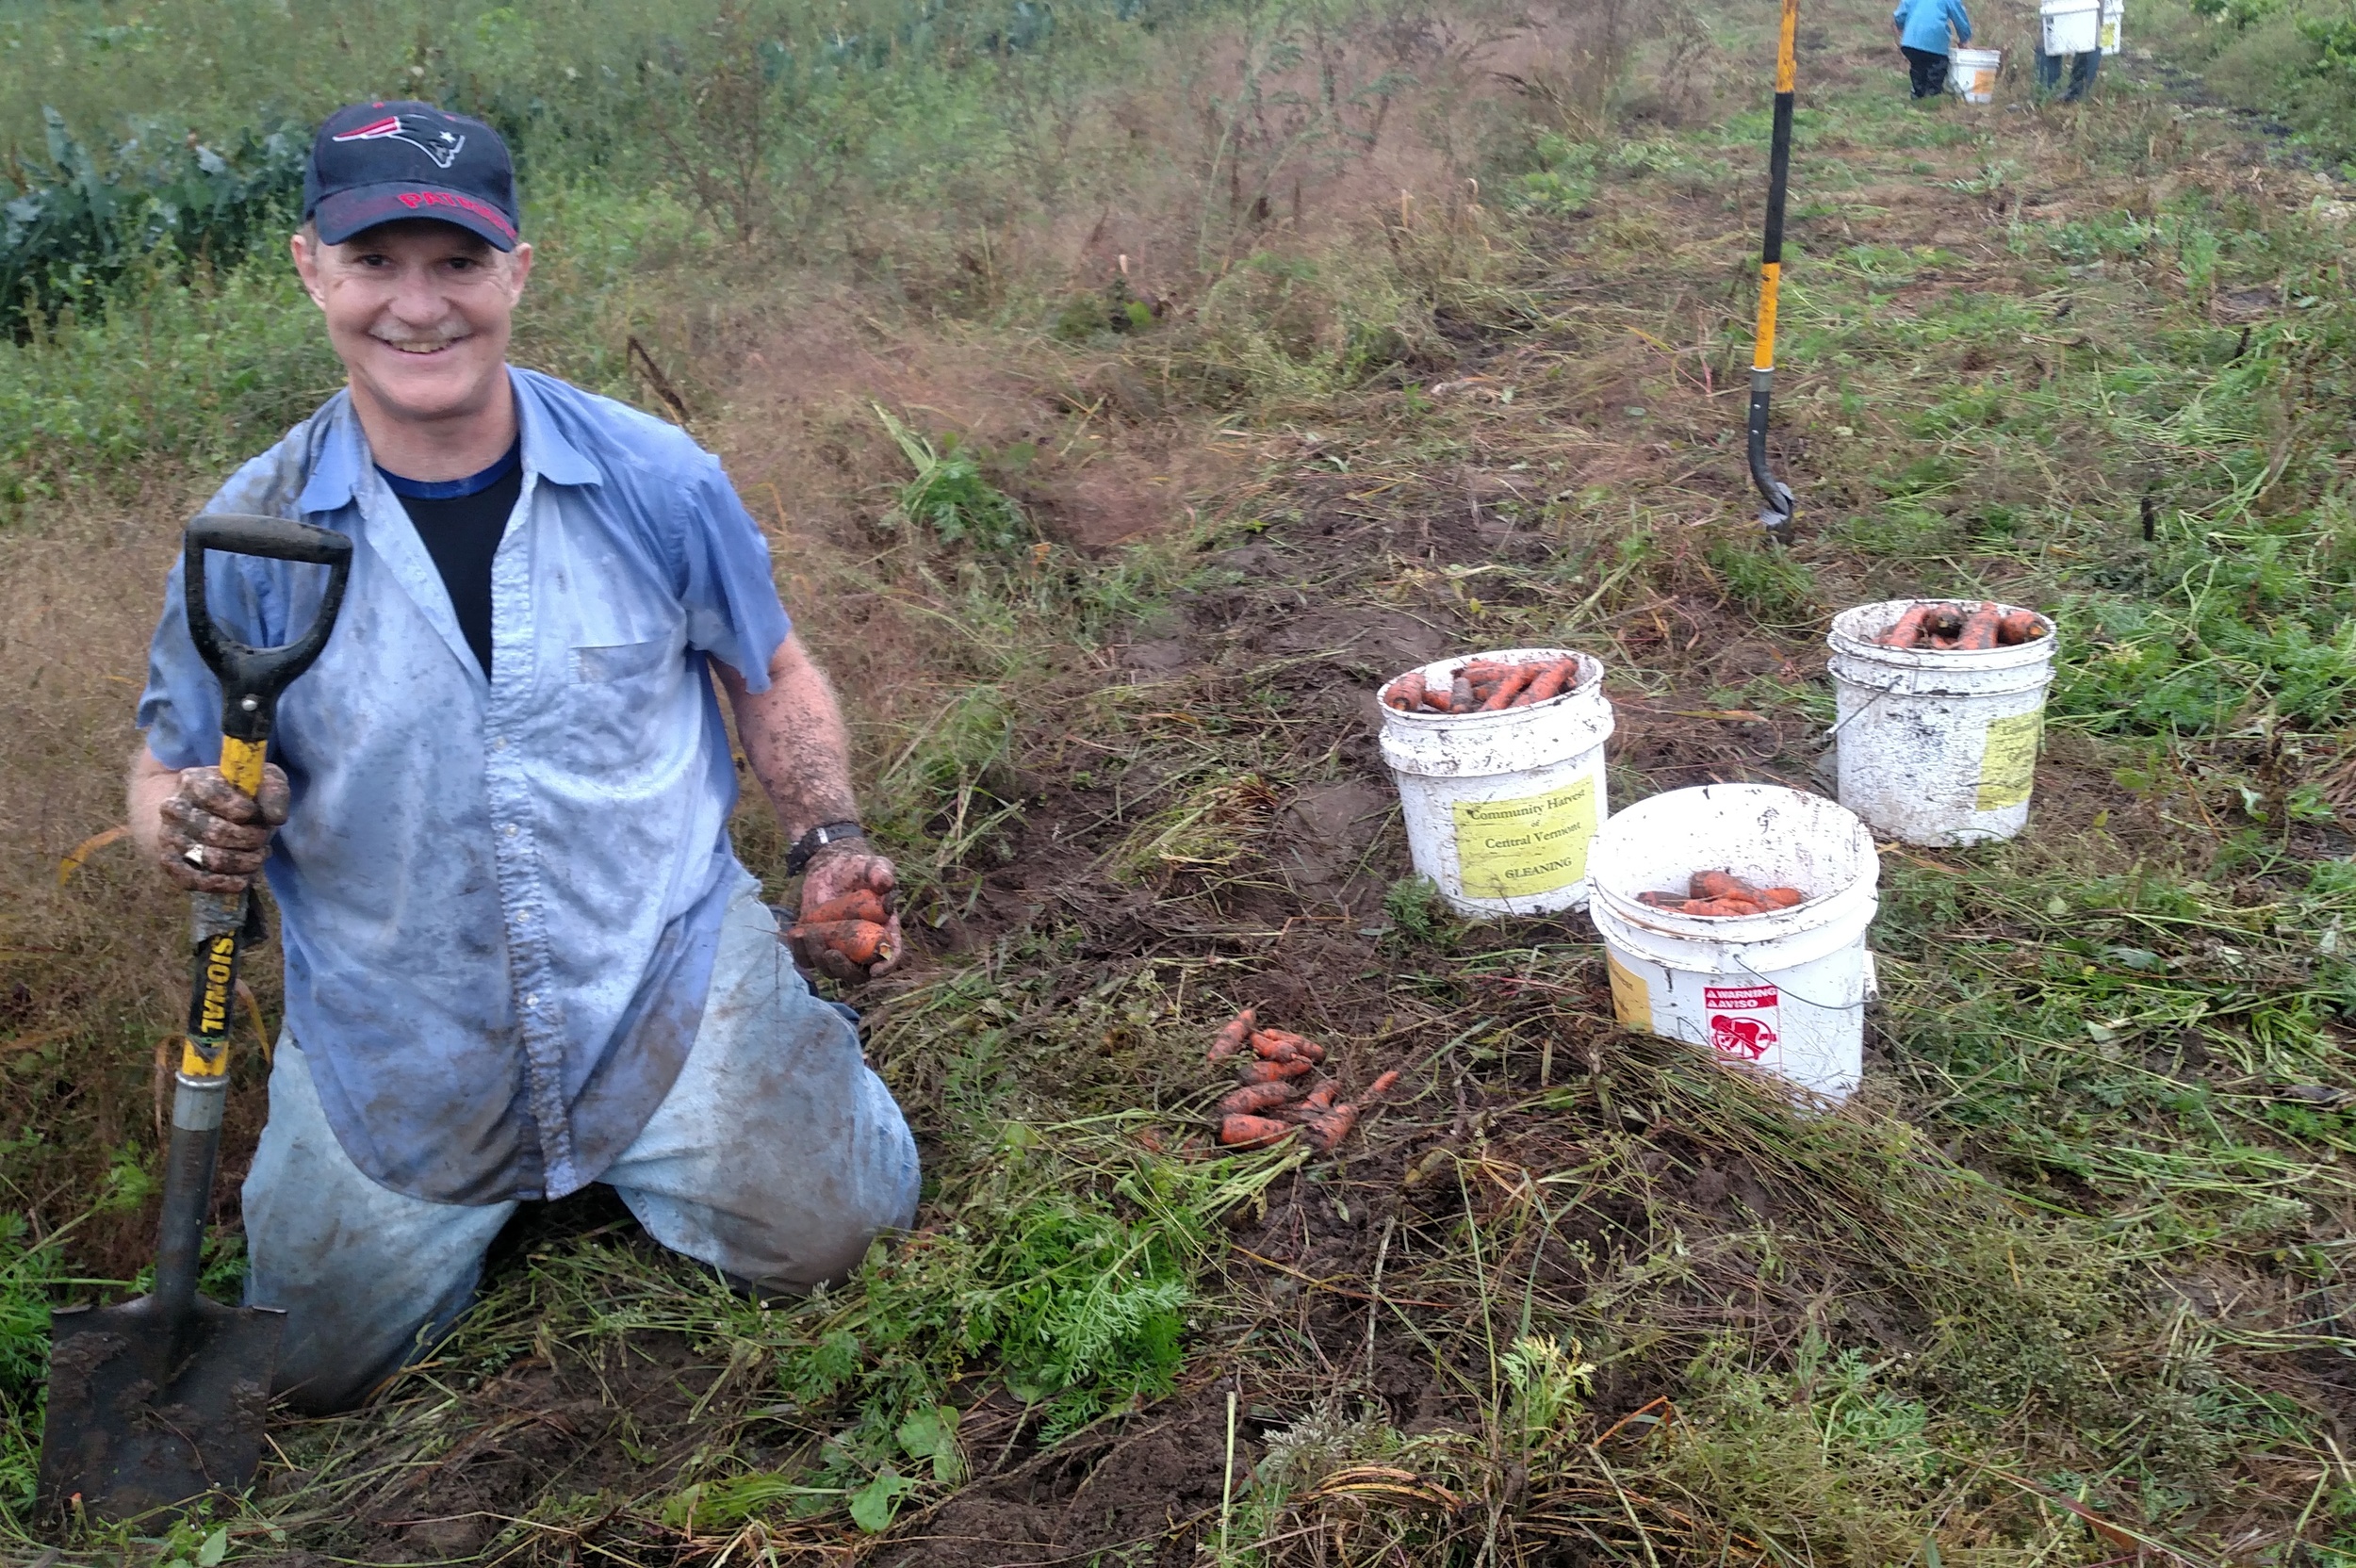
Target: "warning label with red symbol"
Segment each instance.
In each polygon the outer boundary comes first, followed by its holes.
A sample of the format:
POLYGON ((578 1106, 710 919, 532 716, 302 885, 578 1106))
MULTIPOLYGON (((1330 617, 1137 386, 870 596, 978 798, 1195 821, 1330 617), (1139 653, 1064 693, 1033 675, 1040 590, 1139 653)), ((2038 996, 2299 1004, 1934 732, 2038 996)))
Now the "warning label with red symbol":
POLYGON ((1750 1061, 1759 1060, 1778 1040, 1779 991, 1774 985, 1732 988, 1705 987, 1704 997, 1711 1044, 1717 1051, 1750 1061))

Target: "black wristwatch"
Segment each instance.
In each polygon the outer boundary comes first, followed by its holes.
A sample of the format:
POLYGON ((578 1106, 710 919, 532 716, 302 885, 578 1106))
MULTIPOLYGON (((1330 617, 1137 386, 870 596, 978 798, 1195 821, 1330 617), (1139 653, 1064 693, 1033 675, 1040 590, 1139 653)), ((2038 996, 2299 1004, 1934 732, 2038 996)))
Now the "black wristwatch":
POLYGON ((864 828, 855 821, 840 821, 817 825, 807 832, 795 842, 787 855, 785 870, 788 875, 798 875, 820 850, 832 843, 852 839, 864 839, 864 828))

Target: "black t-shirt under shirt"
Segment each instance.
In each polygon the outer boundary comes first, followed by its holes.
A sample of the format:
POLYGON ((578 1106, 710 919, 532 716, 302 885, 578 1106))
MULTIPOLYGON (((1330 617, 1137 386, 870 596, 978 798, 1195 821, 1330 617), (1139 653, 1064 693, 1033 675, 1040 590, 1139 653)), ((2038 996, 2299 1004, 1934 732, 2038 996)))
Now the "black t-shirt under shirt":
POLYGON ((521 491, 520 438, 498 463, 473 476, 452 482, 419 482, 379 469, 380 474, 402 503, 443 580, 460 628, 487 678, 492 661, 491 570, 493 559, 521 491))

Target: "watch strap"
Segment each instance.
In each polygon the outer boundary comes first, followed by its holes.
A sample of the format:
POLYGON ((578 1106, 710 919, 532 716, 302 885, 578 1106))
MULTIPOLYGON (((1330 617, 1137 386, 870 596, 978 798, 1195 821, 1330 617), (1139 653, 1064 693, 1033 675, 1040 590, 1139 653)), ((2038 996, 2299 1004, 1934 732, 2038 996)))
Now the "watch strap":
POLYGON ((789 875, 799 875, 818 852, 832 843, 851 839, 866 837, 863 826, 856 821, 837 821, 817 825, 806 832, 788 852, 785 870, 789 875))

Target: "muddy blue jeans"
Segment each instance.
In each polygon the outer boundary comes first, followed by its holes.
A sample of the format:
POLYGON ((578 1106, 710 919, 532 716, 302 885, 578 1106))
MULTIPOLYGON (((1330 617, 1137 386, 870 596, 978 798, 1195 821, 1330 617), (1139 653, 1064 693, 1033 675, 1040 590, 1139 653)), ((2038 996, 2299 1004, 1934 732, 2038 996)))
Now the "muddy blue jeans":
POLYGON ((2082 100, 2095 82, 2102 56, 2098 50, 2068 56, 2038 53, 2036 71, 2037 87, 2041 93, 2051 93, 2061 84, 2064 59, 2069 61, 2069 85, 2063 95, 2064 102, 2082 100))
MULTIPOLYGON (((602 1177, 661 1244, 770 1291, 802 1290, 846 1275, 877 1234, 912 1222, 920 1185, 915 1142, 888 1089, 863 1061, 854 1024, 803 983, 755 890, 728 907, 703 1020, 679 1078, 646 1127, 602 1177)), ((270 1082, 270 1116, 242 1194, 250 1261, 246 1301, 288 1313, 277 1390, 309 1413, 347 1408, 439 1337, 472 1301, 486 1250, 517 1204, 451 1205, 410 1198, 379 1185, 352 1164, 326 1122, 302 1050, 282 1037, 270 1082)))

